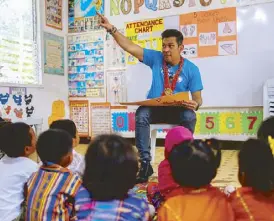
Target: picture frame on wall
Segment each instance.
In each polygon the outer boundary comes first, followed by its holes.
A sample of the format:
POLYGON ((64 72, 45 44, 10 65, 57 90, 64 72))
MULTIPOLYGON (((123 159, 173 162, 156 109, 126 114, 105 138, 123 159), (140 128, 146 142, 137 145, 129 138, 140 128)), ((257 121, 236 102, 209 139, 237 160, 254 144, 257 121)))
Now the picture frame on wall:
POLYGON ((62 30, 63 26, 62 19, 62 10, 63 0, 45 0, 45 20, 46 26, 50 27, 55 29, 62 30))

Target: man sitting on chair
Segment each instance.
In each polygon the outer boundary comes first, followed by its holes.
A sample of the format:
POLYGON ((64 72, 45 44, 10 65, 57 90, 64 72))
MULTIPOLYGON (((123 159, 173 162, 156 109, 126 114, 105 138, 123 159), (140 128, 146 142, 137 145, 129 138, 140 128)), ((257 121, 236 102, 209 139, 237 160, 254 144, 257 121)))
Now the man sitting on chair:
POLYGON ((174 94, 180 92, 186 92, 190 91, 192 96, 192 100, 184 102, 180 107, 171 106, 165 107, 156 107, 140 106, 136 112, 136 126, 135 130, 136 140, 136 145, 140 154, 141 166, 137 181, 138 183, 147 182, 149 177, 154 173, 151 165, 150 142, 150 124, 155 123, 160 123, 179 124, 194 132, 196 121, 196 115, 195 113, 202 104, 201 92, 203 88, 201 77, 198 67, 188 60, 183 58, 180 53, 184 50, 183 40, 183 36, 180 31, 173 29, 167 29, 162 34, 162 52, 143 48, 134 43, 118 32, 116 27, 109 23, 108 19, 100 14, 101 20, 101 26, 105 28, 114 38, 121 48, 122 48, 148 66, 152 69, 152 84, 149 93, 147 97, 148 99, 160 97, 160 96, 174 94))

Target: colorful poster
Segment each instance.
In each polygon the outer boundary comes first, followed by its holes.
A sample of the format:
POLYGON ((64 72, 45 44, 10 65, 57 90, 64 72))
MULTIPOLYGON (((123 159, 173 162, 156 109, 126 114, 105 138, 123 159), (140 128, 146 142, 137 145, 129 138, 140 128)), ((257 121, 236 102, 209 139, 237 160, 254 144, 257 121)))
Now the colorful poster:
POLYGON ((74 101, 70 101, 70 119, 74 121, 75 123, 80 136, 84 137, 88 137, 89 135, 89 104, 87 100, 76 100, 74 101))
MULTIPOLYGON (((164 29, 164 22, 163 18, 159 18, 155 19, 152 19, 133 22, 127 23, 125 25, 125 34, 127 37, 129 39, 142 47, 149 49, 159 50, 160 51, 162 47, 162 41, 161 34, 164 29)), ((136 64, 139 62, 138 59, 127 53, 126 59, 126 63, 132 65, 132 64, 136 64)))
POLYGON ((236 7, 232 8, 227 8, 208 11, 198 12, 180 15, 180 30, 184 36, 184 43, 185 47, 182 55, 187 58, 208 57, 214 56, 237 55, 237 42, 236 11, 236 7))
MULTIPOLYGON (((107 63, 107 69, 124 68, 126 67, 125 56, 125 52, 117 43, 112 36, 108 33, 107 32, 106 39, 106 45, 107 63)), ((119 32, 123 34, 124 34, 124 30, 123 29, 119 29, 119 32)))
POLYGON ((101 28, 99 25, 100 21, 99 16, 96 15, 96 12, 99 12, 100 14, 104 14, 104 0, 69 0, 68 4, 69 16, 69 32, 84 32, 93 30, 97 30, 101 28))
POLYGON ((53 34, 44 32, 44 73, 48 74, 59 75, 64 75, 64 38, 53 34))
POLYGON ((62 30, 62 0, 45 0, 45 11, 46 25, 53 28, 57 29, 62 30))
POLYGON ((92 34, 74 35, 68 37, 68 65, 69 95, 71 97, 105 97, 105 87, 104 64, 104 49, 103 32, 93 32, 92 34))
POLYGON ((108 103, 92 103, 90 104, 91 112, 91 137, 94 137, 103 134, 107 134, 111 133, 111 111, 110 104, 108 103))
POLYGON ((127 100, 127 94, 126 81, 125 70, 114 70, 112 71, 108 71, 107 74, 107 101, 111 103, 112 106, 118 105, 122 102, 126 102, 127 100))

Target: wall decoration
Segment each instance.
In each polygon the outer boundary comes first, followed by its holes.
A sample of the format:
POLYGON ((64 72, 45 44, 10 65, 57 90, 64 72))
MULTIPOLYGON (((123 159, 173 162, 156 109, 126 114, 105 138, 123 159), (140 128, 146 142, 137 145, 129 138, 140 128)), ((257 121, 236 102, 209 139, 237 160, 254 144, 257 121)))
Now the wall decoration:
MULTIPOLYGON (((209 112, 203 111, 196 113, 197 121, 195 131, 195 135, 242 135, 255 136, 260 125, 263 120, 263 110, 257 110, 255 111, 251 110, 249 111, 243 111, 239 112, 235 111, 226 112, 214 111, 209 112)), ((131 132, 135 131, 135 113, 131 111, 129 112, 121 111, 121 109, 117 109, 112 111, 112 130, 115 132, 131 132)), ((158 130, 161 132, 165 132, 166 131, 158 130)))
POLYGON ((105 97, 105 91, 104 60, 104 49, 103 32, 101 31, 99 32, 93 32, 92 34, 74 35, 68 37, 68 47, 69 69, 68 73, 69 87, 69 97, 105 97))
POLYGON ((69 8, 69 31, 70 33, 77 32, 84 32, 93 30, 97 30, 101 29, 100 25, 100 19, 96 12, 99 12, 100 14, 104 14, 104 0, 69 0, 68 4, 69 8))
MULTIPOLYGON (((161 50, 162 46, 162 41, 161 34, 164 29, 164 21, 161 17, 156 19, 152 19, 133 22, 127 23, 125 25, 125 34, 127 37, 129 39, 140 46, 148 49, 161 50)), ((131 65, 139 62, 138 59, 127 53, 126 58, 126 62, 131 65)))
POLYGON ((70 101, 70 118, 76 125, 78 132, 79 132, 79 136, 84 137, 88 137, 89 135, 89 105, 87 100, 77 100, 73 101, 70 101))
POLYGON ((236 7, 232 8, 227 8, 207 11, 201 12, 197 12, 186 14, 180 15, 180 30, 184 36, 184 43, 185 47, 182 55, 187 58, 203 57, 231 55, 237 55, 237 43, 236 12, 236 7))
POLYGON ((110 103, 91 103, 90 105, 91 127, 91 137, 94 137, 103 134, 107 134, 111 132, 111 114, 110 103))
MULTIPOLYGON (((109 69, 113 69, 117 68, 118 69, 124 68, 126 67, 125 56, 125 52, 117 43, 112 36, 108 33, 107 32, 106 39, 106 45, 107 63, 106 68, 109 69)), ((123 34, 124 34, 124 30, 123 29, 119 29, 118 31, 123 34)))
POLYGON ((27 95, 24 96, 25 100, 25 104, 28 105, 32 102, 33 95, 31 94, 27 95))
POLYGON ((27 117, 31 117, 34 111, 34 107, 32 106, 30 107, 26 107, 26 111, 27 117))
POLYGON ((113 70, 107 72, 107 101, 111 103, 113 106, 118 105, 120 105, 120 102, 126 102, 127 100, 126 80, 125 71, 123 70, 113 70))
POLYGON ((52 103, 52 110, 51 114, 48 119, 48 125, 50 126, 52 123, 53 122, 57 120, 62 119, 65 117, 65 102, 62 100, 57 100, 52 103))
POLYGON ((22 104, 22 95, 18 95, 17 97, 17 95, 13 95, 12 97, 14 101, 14 102, 17 106, 21 106, 22 104))
POLYGON ((2 105, 8 104, 7 103, 8 101, 10 96, 9 93, 4 93, 6 94, 2 93, 0 95, 0 101, 2 105))
POLYGON ((44 32, 44 73, 48 74, 59 75, 64 75, 64 38, 53 34, 44 32))
POLYGON ((53 28, 57 29, 62 30, 62 0, 45 0, 45 11, 46 25, 53 28))

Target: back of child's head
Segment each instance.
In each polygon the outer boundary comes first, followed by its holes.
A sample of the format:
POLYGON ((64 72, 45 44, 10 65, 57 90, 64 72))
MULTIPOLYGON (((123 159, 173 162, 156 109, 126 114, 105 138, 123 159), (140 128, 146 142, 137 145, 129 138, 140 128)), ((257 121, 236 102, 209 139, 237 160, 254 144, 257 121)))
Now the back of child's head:
POLYGON ((170 163, 173 177, 176 182, 182 187, 199 188, 210 184, 212 180, 216 176, 217 170, 220 165, 221 157, 221 152, 219 148, 217 140, 211 139, 212 140, 198 141, 200 140, 189 141, 185 141, 181 143, 174 147, 168 159, 170 163))
POLYGON ((269 135, 270 137, 274 138, 274 117, 271 117, 262 122, 260 126, 257 134, 258 138, 263 140, 267 142, 268 140, 269 135))
POLYGON ((100 200, 104 201, 118 199, 124 199, 127 195, 128 191, 135 185, 137 172, 138 172, 138 159, 137 154, 132 145, 124 138, 120 136, 116 135, 101 135, 96 138, 90 144, 85 157, 86 166, 83 178, 83 182, 86 187, 90 192, 92 194, 92 198, 96 200, 100 200))
POLYGON ((71 120, 67 119, 63 119, 55 121, 50 125, 50 129, 57 129, 64 130, 69 133, 72 137, 72 138, 76 138, 77 130, 75 123, 71 120))
POLYGON ((13 123, 3 122, 0 124, 5 124, 0 129, 0 141, 1 139, 0 149, 10 157, 14 158, 19 157, 26 156, 31 153, 35 151, 35 136, 30 126, 24 123, 19 122, 17 123, 13 123))
POLYGON ((261 192, 271 192, 274 188, 274 161, 273 156, 271 150, 269 146, 266 142, 260 140, 250 139, 248 141, 244 142, 243 146, 240 151, 239 156, 239 179, 242 185, 251 187, 255 190, 261 192))
MULTIPOLYGON (((63 162, 64 158, 72 153, 72 139, 71 135, 67 132, 63 130, 53 129, 49 129, 41 134, 38 139, 37 144, 37 152, 41 160, 44 164, 48 163, 52 163, 56 164, 63 166, 69 166, 67 165, 61 165, 63 162)), ((68 164, 71 162, 65 162, 65 164, 68 163, 68 164)))

